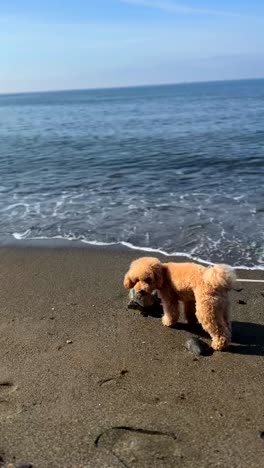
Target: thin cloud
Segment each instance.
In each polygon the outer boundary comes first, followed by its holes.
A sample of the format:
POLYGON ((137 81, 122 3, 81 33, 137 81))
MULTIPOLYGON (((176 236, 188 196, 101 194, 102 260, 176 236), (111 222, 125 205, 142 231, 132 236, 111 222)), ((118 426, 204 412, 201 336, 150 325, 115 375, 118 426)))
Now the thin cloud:
MULTIPOLYGON (((219 16, 240 17, 249 17, 246 15, 242 15, 242 14, 230 11, 214 10, 203 8, 199 8, 187 5, 171 2, 173 1, 159 0, 119 0, 123 3, 145 7, 148 7, 152 9, 158 9, 170 13, 193 14, 203 14, 219 16)), ((252 15, 251 18, 255 18, 252 15)))

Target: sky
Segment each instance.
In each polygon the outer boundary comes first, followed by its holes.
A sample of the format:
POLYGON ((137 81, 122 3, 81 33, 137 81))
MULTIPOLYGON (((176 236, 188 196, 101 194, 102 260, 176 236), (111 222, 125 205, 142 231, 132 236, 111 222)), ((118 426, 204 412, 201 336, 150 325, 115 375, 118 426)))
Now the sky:
POLYGON ((264 78, 264 0, 191 0, 187 1, 163 0, 0 0, 0 93, 127 86, 230 79, 264 78))

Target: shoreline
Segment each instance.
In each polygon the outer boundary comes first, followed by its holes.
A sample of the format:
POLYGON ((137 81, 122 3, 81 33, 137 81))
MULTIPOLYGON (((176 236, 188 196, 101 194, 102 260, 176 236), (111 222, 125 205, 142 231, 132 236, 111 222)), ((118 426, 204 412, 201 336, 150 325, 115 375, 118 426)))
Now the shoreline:
MULTIPOLYGON (((12 241, 8 240, 0 245, 0 251, 3 249, 24 249, 58 249, 86 249, 109 250, 115 252, 135 252, 136 257, 143 256, 155 256, 163 258, 165 262, 173 261, 180 262, 192 262, 200 264, 206 267, 216 264, 199 258, 194 257, 190 254, 180 253, 168 253, 159 249, 136 246, 127 242, 120 241, 122 242, 103 243, 105 242, 74 240, 60 237, 48 238, 15 239, 12 241)), ((243 265, 241 266, 230 266, 236 270, 239 276, 241 272, 241 278, 245 278, 244 274, 248 272, 251 279, 252 277, 251 272, 256 274, 256 278, 264 278, 264 264, 260 266, 248 267, 243 265)), ((218 262, 222 264, 226 262, 218 262)))
MULTIPOLYGON (((261 434, 264 430, 263 397, 264 374, 263 365, 264 349, 263 284, 241 283, 238 289, 231 292, 233 337, 231 348, 223 352, 214 352, 211 357, 196 358, 187 351, 185 345, 187 339, 199 333, 186 325, 181 317, 177 327, 169 329, 161 325, 160 318, 144 317, 138 312, 127 308, 128 295, 123 286, 123 277, 131 261, 137 256, 134 250, 96 247, 70 248, 59 247, 53 248, 25 247, 0 248, 1 279, 0 294, 0 455, 7 465, 13 468, 22 463, 32 463, 33 468, 123 468, 151 468, 155 466, 165 468, 202 466, 206 468, 233 466, 258 468, 263 460, 263 442, 261 434)), ((209 337, 202 336, 203 340, 209 342, 209 337)))

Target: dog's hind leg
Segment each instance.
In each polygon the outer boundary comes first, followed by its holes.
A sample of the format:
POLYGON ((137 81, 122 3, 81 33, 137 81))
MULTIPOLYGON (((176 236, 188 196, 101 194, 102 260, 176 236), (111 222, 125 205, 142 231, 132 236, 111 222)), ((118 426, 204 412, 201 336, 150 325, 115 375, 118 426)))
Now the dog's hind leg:
POLYGON ((196 305, 194 300, 190 301, 185 301, 183 305, 184 307, 184 313, 186 320, 189 325, 194 325, 197 323, 196 310, 196 305))
POLYGON ((230 309, 231 311, 230 301, 227 293, 225 300, 223 304, 223 313, 224 319, 228 328, 230 331, 231 334, 231 320, 230 315, 231 317, 230 309))
POLYGON ((203 290, 195 291, 196 305, 196 315, 200 324, 201 324, 203 328, 212 338, 212 348, 215 350, 221 350, 229 346, 231 342, 231 332, 229 324, 226 314, 226 298, 220 295, 205 294, 203 290))

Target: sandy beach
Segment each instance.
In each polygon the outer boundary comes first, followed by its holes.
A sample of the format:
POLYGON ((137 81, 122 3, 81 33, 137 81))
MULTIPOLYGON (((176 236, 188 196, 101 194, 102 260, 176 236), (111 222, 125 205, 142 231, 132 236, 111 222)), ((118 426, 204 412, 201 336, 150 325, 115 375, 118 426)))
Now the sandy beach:
MULTIPOLYGON (((123 288, 123 276, 131 260, 141 256, 142 252, 123 249, 95 248, 13 248, 0 249, 1 278, 0 349, 0 466, 17 466, 23 463, 31 464, 35 468, 108 468, 115 467, 156 468, 191 467, 256 468, 262 466, 264 454, 264 404, 263 400, 264 374, 263 358, 264 354, 264 283, 238 283, 237 291, 232 292, 233 345, 228 351, 207 357, 196 358, 185 349, 185 341, 196 334, 181 321, 176 329, 165 329, 158 318, 144 317, 137 311, 127 309, 127 293, 123 288)), ((239 276, 264 279, 264 272, 237 271, 239 276)))

